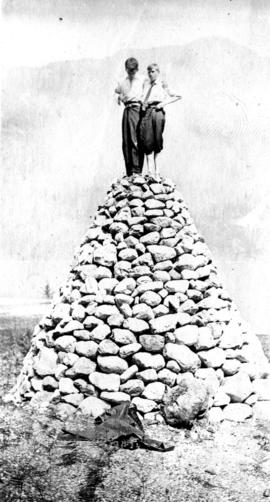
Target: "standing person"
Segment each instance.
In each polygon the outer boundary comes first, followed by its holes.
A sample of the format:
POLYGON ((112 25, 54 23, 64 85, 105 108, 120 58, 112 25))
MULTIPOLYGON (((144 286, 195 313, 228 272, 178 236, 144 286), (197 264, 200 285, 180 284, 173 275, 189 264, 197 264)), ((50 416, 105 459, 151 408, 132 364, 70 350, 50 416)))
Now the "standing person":
POLYGON ((170 103, 181 99, 181 96, 175 94, 170 91, 167 84, 160 79, 160 70, 158 65, 155 63, 148 66, 147 68, 149 79, 145 82, 144 87, 142 110, 142 119, 141 119, 139 135, 140 147, 146 156, 147 162, 147 171, 149 175, 151 171, 150 166, 152 153, 153 155, 154 174, 158 176, 157 163, 157 156, 163 148, 163 134, 165 123, 165 112, 163 108, 170 103))
POLYGON ((117 84, 115 91, 118 95, 118 104, 124 103, 125 108, 123 113, 122 126, 122 147, 126 168, 127 177, 135 173, 142 173, 144 154, 139 148, 138 141, 138 128, 139 124, 143 90, 144 83, 146 78, 138 73, 139 66, 138 62, 135 58, 131 57, 125 61, 125 66, 127 77, 117 84))

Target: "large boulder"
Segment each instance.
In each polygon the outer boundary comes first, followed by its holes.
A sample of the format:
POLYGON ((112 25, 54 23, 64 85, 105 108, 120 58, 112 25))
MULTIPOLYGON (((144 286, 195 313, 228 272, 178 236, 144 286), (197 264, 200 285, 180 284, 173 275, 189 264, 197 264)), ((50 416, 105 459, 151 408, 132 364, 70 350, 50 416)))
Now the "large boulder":
POLYGON ((207 385, 201 380, 196 379, 193 377, 183 377, 178 385, 170 389, 164 397, 164 415, 167 423, 173 426, 191 425, 195 419, 204 415, 209 405, 209 391, 207 385))

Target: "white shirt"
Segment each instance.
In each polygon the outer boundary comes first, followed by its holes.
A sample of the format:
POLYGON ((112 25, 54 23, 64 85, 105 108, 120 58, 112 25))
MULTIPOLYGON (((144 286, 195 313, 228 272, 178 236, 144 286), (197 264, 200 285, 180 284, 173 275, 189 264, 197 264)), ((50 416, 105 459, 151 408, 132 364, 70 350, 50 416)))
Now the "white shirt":
POLYGON ((147 102, 147 103, 151 104, 153 102, 162 102, 170 96, 169 90, 167 84, 159 78, 152 84, 151 84, 150 80, 146 80, 144 84, 143 95, 142 101, 144 102, 151 87, 152 85, 152 88, 148 97, 147 102))
POLYGON ((127 76, 126 78, 119 82, 115 90, 116 93, 119 94, 123 102, 130 101, 141 101, 143 94, 143 88, 146 78, 142 75, 137 72, 132 80, 127 76))

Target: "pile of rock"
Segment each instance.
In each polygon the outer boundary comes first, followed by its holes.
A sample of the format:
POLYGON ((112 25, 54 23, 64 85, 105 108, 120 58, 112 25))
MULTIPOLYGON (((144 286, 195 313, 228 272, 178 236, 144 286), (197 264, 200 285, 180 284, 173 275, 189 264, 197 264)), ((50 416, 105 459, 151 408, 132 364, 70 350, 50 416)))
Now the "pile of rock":
POLYGON ((169 423, 185 422, 209 408, 212 420, 221 420, 225 417, 239 420, 252 415, 252 407, 258 400, 269 400, 269 366, 257 338, 247 329, 230 297, 223 288, 207 246, 197 231, 186 205, 170 180, 157 180, 150 177, 135 176, 119 180, 113 184, 104 203, 99 208, 76 254, 66 285, 62 289, 49 314, 35 330, 31 348, 25 360, 23 369, 13 393, 17 401, 45 396, 49 401, 58 400, 58 412, 69 414, 79 410, 97 416, 116 403, 131 401, 147 419, 161 409, 169 423))

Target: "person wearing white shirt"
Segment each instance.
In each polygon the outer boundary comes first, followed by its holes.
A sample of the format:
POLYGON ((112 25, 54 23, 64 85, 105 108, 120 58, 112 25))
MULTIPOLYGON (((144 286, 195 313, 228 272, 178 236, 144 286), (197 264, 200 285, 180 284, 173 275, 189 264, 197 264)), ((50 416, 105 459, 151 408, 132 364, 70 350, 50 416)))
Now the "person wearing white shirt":
POLYGON ((171 92, 168 87, 167 83, 161 80, 159 66, 155 63, 148 66, 147 68, 149 80, 145 81, 144 85, 142 103, 142 118, 140 123, 139 136, 140 147, 146 156, 147 162, 147 173, 150 174, 151 157, 153 153, 154 174, 158 176, 157 163, 157 156, 163 148, 163 134, 165 123, 165 115, 164 106, 181 98, 182 97, 171 92))
POLYGON ((143 152, 139 149, 138 132, 143 91, 144 84, 146 80, 144 76, 138 73, 139 66, 138 61, 132 57, 125 60, 125 67, 127 74, 126 78, 119 82, 115 90, 118 95, 117 101, 119 105, 123 103, 125 107, 123 114, 122 125, 122 147, 125 163, 127 176, 130 176, 134 173, 142 173, 144 156, 143 152))

